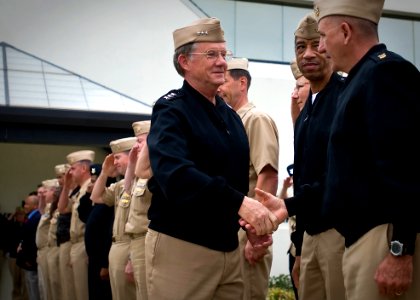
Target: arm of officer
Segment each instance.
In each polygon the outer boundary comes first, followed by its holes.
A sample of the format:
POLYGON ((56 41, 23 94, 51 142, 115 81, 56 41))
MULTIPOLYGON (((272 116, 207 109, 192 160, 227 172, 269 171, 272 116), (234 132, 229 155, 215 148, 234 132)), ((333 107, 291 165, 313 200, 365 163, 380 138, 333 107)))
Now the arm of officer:
POLYGON ((96 181, 92 191, 91 198, 92 201, 96 203, 104 203, 102 196, 105 190, 108 177, 110 177, 115 171, 114 162, 114 158, 113 154, 110 154, 106 156, 104 161, 102 165, 102 170, 96 181))
POLYGON ((59 199, 57 206, 59 213, 63 214, 71 212, 71 210, 69 207, 69 195, 71 190, 72 184, 72 176, 69 169, 67 171, 64 176, 63 185, 62 191, 61 191, 59 199))

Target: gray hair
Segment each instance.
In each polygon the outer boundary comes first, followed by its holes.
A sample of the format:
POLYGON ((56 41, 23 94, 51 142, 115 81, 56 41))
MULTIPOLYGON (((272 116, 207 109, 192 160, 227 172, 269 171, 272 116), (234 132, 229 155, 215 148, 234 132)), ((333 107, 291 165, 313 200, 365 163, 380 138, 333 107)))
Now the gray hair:
POLYGON ((189 43, 187 44, 186 44, 177 48, 174 53, 173 58, 173 63, 178 74, 184 77, 184 71, 182 67, 180 65, 178 61, 179 54, 180 55, 184 55, 188 56, 195 48, 196 44, 194 43, 189 43))

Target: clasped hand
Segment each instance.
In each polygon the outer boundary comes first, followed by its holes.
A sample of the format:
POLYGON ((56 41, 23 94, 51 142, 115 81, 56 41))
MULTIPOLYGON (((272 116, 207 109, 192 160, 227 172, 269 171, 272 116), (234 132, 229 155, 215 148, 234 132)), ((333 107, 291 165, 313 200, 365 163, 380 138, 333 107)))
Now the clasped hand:
POLYGON ((287 210, 283 199, 278 198, 271 194, 257 188, 255 189, 256 195, 256 199, 245 197, 238 214, 241 216, 240 225, 250 231, 258 235, 272 234, 278 227, 288 216, 287 210))

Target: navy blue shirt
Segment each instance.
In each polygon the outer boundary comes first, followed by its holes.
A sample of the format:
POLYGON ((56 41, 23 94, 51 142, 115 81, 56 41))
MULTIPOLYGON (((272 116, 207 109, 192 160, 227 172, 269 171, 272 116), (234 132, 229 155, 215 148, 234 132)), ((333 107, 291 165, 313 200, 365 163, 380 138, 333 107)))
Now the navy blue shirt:
POLYGON ((318 234, 332 228, 333 224, 327 219, 322 217, 322 201, 326 169, 327 148, 331 124, 335 114, 338 96, 343 86, 344 78, 333 72, 328 83, 316 96, 314 103, 312 103, 312 93, 310 93, 303 109, 296 121, 294 133, 294 171, 293 175, 294 189, 294 197, 290 199, 286 199, 286 204, 290 215, 296 214, 296 230, 292 235, 292 240, 296 248, 296 254, 300 255, 304 232, 313 235, 318 234))
POLYGON ((35 271, 37 270, 37 248, 35 238, 36 240, 36 235, 38 224, 41 218, 41 215, 38 209, 36 209, 29 213, 28 218, 23 226, 21 246, 22 250, 17 253, 17 260, 16 262, 18 266, 26 270, 35 271))
POLYGON ((245 130, 239 116, 217 95, 215 106, 185 81, 180 90, 173 90, 158 100, 154 106, 151 121, 151 128, 148 138, 149 152, 153 176, 148 183, 149 188, 153 195, 148 215, 150 220, 149 228, 174 237, 219 251, 232 251, 238 247, 238 211, 248 190, 249 146, 245 130))
POLYGON ((344 89, 339 97, 337 111, 332 124, 327 157, 327 172, 324 202, 324 214, 334 220, 335 227, 345 238, 346 246, 350 246, 371 229, 379 225, 389 223, 393 224, 393 238, 402 242, 413 251, 416 234, 419 230, 420 192, 420 148, 419 143, 420 123, 418 119, 420 115, 420 100, 418 90, 420 74, 415 66, 395 53, 388 51, 383 43, 375 46, 351 69, 346 80, 344 89))

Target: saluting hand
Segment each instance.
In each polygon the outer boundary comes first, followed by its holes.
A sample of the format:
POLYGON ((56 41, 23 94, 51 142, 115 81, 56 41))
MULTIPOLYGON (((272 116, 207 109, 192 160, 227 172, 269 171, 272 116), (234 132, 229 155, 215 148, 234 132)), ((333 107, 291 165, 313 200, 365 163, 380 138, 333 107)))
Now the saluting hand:
POLYGON ((112 177, 113 173, 114 174, 116 167, 115 169, 114 162, 114 155, 112 154, 108 154, 105 158, 105 159, 102 165, 102 173, 108 177, 112 177))

